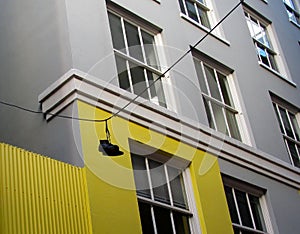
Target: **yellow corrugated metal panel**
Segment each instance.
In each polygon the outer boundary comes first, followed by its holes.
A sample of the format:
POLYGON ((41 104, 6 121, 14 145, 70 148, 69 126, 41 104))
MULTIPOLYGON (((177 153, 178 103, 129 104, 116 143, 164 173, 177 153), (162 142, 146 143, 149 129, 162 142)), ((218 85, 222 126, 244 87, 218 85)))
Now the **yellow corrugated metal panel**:
POLYGON ((6 144, 0 143, 0 233, 10 234, 21 233, 28 233, 32 234, 37 233, 62 234, 73 233, 92 233, 90 215, 84 169, 77 167, 29 152, 6 144))

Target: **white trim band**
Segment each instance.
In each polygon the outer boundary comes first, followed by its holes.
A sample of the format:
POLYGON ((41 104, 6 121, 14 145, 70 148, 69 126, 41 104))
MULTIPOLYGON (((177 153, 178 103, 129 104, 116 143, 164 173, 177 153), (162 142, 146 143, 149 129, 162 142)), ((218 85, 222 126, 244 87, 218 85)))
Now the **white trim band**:
MULTIPOLYGON (((118 116, 125 118, 144 126, 149 127, 151 124, 151 129, 174 138, 180 141, 188 144, 194 147, 213 154, 223 159, 261 174, 296 188, 300 189, 300 169, 296 168, 289 164, 263 152, 217 132, 202 124, 182 116, 165 108, 154 104, 149 101, 142 98, 138 98, 125 109, 118 114, 118 116)), ((80 100, 97 107, 113 113, 122 108, 137 96, 113 85, 105 83, 104 81, 81 71, 75 69, 71 69, 42 93, 37 97, 42 106, 43 112, 47 113, 56 114, 76 100, 80 100)), ((46 115, 48 121, 54 115, 46 115)))

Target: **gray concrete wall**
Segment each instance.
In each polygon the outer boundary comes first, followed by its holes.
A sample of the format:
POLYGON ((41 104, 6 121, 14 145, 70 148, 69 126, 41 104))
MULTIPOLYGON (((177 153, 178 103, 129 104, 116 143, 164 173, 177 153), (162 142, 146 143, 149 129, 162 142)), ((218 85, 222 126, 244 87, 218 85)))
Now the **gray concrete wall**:
MULTIPOLYGON (((71 47, 70 47, 66 13, 65 8, 65 2, 57 0, 55 1, 46 0, 42 1, 31 0, 25 1, 11 0, 11 1, 0 1, 0 69, 1 73, 0 86, 0 100, 12 103, 27 108, 35 110, 39 110, 38 95, 51 84, 72 67, 71 47)), ((82 165, 82 161, 76 147, 73 138, 72 121, 58 119, 54 119, 49 122, 45 121, 43 115, 25 112, 9 107, 0 105, 0 141, 53 157, 66 162, 82 165)), ((72 107, 64 113, 72 114, 72 107)))

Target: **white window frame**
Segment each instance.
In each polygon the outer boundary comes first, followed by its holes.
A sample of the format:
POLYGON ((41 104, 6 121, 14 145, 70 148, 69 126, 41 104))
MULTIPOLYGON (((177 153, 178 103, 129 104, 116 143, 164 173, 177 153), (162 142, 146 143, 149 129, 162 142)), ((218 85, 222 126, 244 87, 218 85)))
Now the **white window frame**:
MULTIPOLYGON (((245 120, 244 115, 241 110, 242 110, 239 96, 237 91, 234 77, 232 69, 228 68, 224 65, 218 65, 212 60, 213 59, 202 57, 206 55, 199 55, 197 52, 193 53, 194 59, 194 63, 200 63, 203 75, 205 80, 204 80, 206 87, 209 87, 204 69, 204 65, 214 70, 214 74, 219 73, 226 77, 229 88, 230 93, 232 98, 233 106, 227 105, 224 100, 223 94, 221 92, 221 102, 213 97, 211 95, 208 89, 209 94, 204 93, 200 88, 203 98, 213 102, 222 107, 222 109, 227 109, 234 113, 235 113, 236 121, 240 136, 242 142, 249 145, 253 145, 249 134, 247 125, 245 120)), ((227 119, 226 115, 227 114, 223 113, 228 131, 229 131, 229 137, 231 137, 229 125, 227 119)), ((214 127, 216 131, 216 122, 213 115, 212 115, 214 127)), ((211 105, 209 105, 211 115, 213 113, 211 105)), ((220 84, 217 78, 218 89, 220 90, 220 84)))
POLYGON ((283 0, 287 13, 290 22, 291 22, 296 25, 296 26, 300 28, 300 13, 298 9, 299 9, 299 5, 296 4, 298 3, 293 0, 283 0))
POLYGON ((297 139, 294 127, 290 118, 289 112, 295 116, 297 124, 298 124, 298 129, 300 126, 300 114, 296 112, 293 111, 289 108, 284 105, 279 104, 275 101, 273 101, 273 105, 275 109, 278 122, 278 123, 283 131, 281 133, 283 137, 284 141, 289 157, 290 161, 292 165, 297 167, 299 166, 296 166, 292 157, 290 150, 288 146, 288 142, 290 142, 296 145, 296 152, 298 156, 299 162, 300 160, 300 140, 297 139), (279 108, 281 108, 286 111, 285 112, 288 119, 288 121, 292 131, 293 137, 289 136, 286 131, 279 108))
POLYGON ((280 75, 280 65, 278 59, 278 54, 274 49, 274 44, 270 30, 270 22, 268 22, 250 11, 248 9, 244 8, 245 16, 247 23, 248 28, 251 34, 251 29, 249 28, 249 24, 253 27, 253 24, 256 24, 259 28, 263 29, 262 33, 264 33, 267 40, 268 45, 257 40, 251 35, 253 41, 256 51, 256 53, 258 57, 258 61, 260 65, 280 75), (260 53, 259 52, 260 48, 267 56, 266 55, 267 59, 269 65, 268 65, 264 63, 260 53), (258 22, 254 22, 251 18, 252 18, 258 22), (274 60, 270 59, 270 55, 273 59, 274 60), (274 61, 274 67, 272 64, 274 61))
MULTIPOLYGON (((126 61, 126 67, 129 80, 130 88, 130 92, 134 93, 133 88, 132 79, 130 75, 130 71, 129 62, 130 62, 144 69, 146 83, 146 87, 149 87, 148 81, 149 81, 147 76, 146 71, 149 71, 158 76, 162 75, 167 66, 166 64, 166 60, 162 46, 162 40, 160 30, 156 28, 151 28, 152 24, 147 25, 147 23, 143 22, 139 22, 142 21, 137 19, 135 22, 135 17, 130 14, 125 13, 126 10, 121 10, 115 7, 108 6, 108 12, 120 18, 121 22, 122 32, 123 38, 125 45, 124 49, 120 50, 113 48, 114 54, 119 57, 126 61), (130 56, 129 52, 128 41, 126 37, 124 21, 125 21, 134 26, 137 27, 140 39, 141 39, 141 30, 153 36, 155 44, 156 54, 157 61, 159 68, 156 68, 147 64, 147 61, 142 61, 130 56)), ((165 107, 171 110, 176 111, 176 107, 175 102, 173 91, 170 84, 170 79, 166 80, 164 77, 169 77, 169 72, 162 78, 160 79, 161 85, 162 85, 165 103, 165 107)), ((155 104, 160 105, 157 97, 151 98, 150 88, 145 92, 148 92, 149 100, 155 104)), ((140 40, 143 60, 146 58, 145 54, 145 50, 142 39, 140 40)))
MULTIPOLYGON (((189 216, 189 222, 190 232, 193 234, 201 234, 200 221, 199 221, 196 203, 194 199, 192 182, 188 165, 190 163, 185 160, 173 156, 169 159, 165 152, 161 152, 149 146, 130 140, 130 151, 139 157, 145 158, 147 173, 148 182, 150 186, 150 190, 151 198, 144 197, 137 194, 138 201, 150 204, 151 208, 151 215, 154 229, 155 233, 157 233, 154 214, 154 210, 153 206, 160 207, 169 210, 170 212, 174 211, 189 216), (167 180, 168 193, 170 201, 170 204, 163 203, 155 200, 152 185, 149 165, 147 161, 150 159, 157 162, 163 165, 165 173, 167 180), (183 181, 186 199, 187 207, 186 209, 178 207, 173 205, 173 201, 170 186, 167 170, 167 166, 181 170, 181 173, 183 181)), ((171 221, 174 234, 176 233, 173 217, 171 212, 171 221)))
POLYGON ((186 3, 186 0, 179 0, 181 3, 183 7, 185 12, 182 12, 181 8, 180 11, 182 16, 183 16, 197 25, 201 28, 205 29, 206 31, 211 29, 209 28, 211 28, 213 24, 212 9, 207 2, 207 1, 204 0, 203 2, 196 0, 187 0, 193 3, 196 10, 197 21, 191 18, 188 14, 186 3), (198 10, 198 6, 202 10, 206 12, 207 19, 208 21, 209 27, 208 27, 201 23, 201 21, 198 10))
POLYGON ((242 223, 237 201, 235 193, 235 189, 245 193, 246 195, 247 203, 250 213, 252 223, 254 227, 254 228, 247 227, 240 224, 232 223, 232 226, 239 229, 241 231, 248 231, 254 234, 273 234, 274 232, 273 230, 269 212, 267 208, 266 194, 265 190, 258 187, 231 177, 224 175, 222 177, 224 185, 230 188, 232 192, 235 206, 237 213, 238 218, 240 223, 242 223), (259 200, 259 204, 262 212, 263 220, 262 220, 266 229, 267 230, 263 231, 256 229, 255 223, 253 215, 253 212, 250 204, 249 195, 256 196, 259 200))

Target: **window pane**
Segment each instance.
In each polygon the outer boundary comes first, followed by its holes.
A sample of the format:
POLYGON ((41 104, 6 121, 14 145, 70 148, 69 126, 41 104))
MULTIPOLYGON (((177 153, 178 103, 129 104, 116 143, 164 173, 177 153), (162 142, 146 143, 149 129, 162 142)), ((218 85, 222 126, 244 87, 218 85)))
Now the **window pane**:
POLYGON ((210 24, 208 18, 207 11, 203 10, 202 8, 198 7, 198 12, 200 19, 202 25, 208 28, 210 28, 210 24))
POLYGON ((274 102, 273 105, 276 115, 278 121, 280 126, 281 133, 285 134, 284 133, 284 130, 280 119, 279 114, 277 110, 277 106, 274 102))
POLYGON ((286 135, 290 137, 294 138, 290 123, 289 122, 287 114, 285 109, 284 109, 280 107, 279 108, 279 109, 281 116, 284 126, 285 132, 286 130, 286 135))
POLYGON ((236 197, 238 205, 239 211, 241 217, 242 223, 242 225, 253 228, 252 220, 251 217, 250 212, 247 201, 246 197, 246 193, 238 190, 235 190, 236 197))
POLYGON ((143 31, 142 30, 142 35, 144 46, 145 51, 146 59, 147 64, 158 69, 159 67, 157 54, 155 46, 154 36, 151 35, 143 31))
POLYGON ((209 126, 214 129, 216 129, 215 125, 214 124, 212 116, 214 114, 212 113, 209 105, 210 105, 210 102, 208 101, 204 98, 203 99, 206 111, 207 119, 208 117, 209 126))
POLYGON ((211 95, 213 97, 220 101, 221 101, 221 98, 220 93, 218 87, 217 81, 215 76, 214 71, 213 69, 205 65, 204 64, 204 68, 208 83, 211 95))
POLYGON ((159 76, 155 74, 148 70, 147 71, 148 83, 150 87, 150 89, 151 99, 155 98, 159 99, 156 101, 158 102, 160 106, 167 107, 165 97, 162 83, 161 79, 157 81, 155 80, 157 80, 159 76), (154 81, 156 81, 154 85, 152 85, 154 81))
POLYGON ((183 1, 186 1, 184 0, 179 0, 179 3, 181 11, 183 14, 186 14, 183 1))
POLYGON ((222 108, 218 105, 212 102, 211 102, 213 113, 217 127, 217 130, 224 133, 228 135, 228 130, 227 132, 226 124, 223 111, 223 108, 222 108))
POLYGON ((168 190, 166 177, 164 169, 164 167, 162 164, 149 159, 148 161, 149 163, 151 178, 154 196, 154 198, 157 202, 158 201, 165 203, 170 204, 170 200, 168 190))
POLYGON ((174 205, 175 206, 183 208, 187 208, 185 193, 185 192, 182 175, 181 176, 181 171, 177 169, 171 167, 167 167, 168 171, 168 175, 169 175, 171 191, 174 205))
POLYGON ((156 224, 158 234, 169 234, 173 233, 173 231, 171 221, 170 211, 166 209, 159 207, 154 207, 154 211, 156 224))
POLYGON ((134 93, 138 95, 141 94, 141 96, 147 99, 149 99, 148 90, 145 89, 147 88, 146 84, 144 70, 143 68, 132 63, 130 63, 130 69, 132 82, 134 93), (145 90, 142 94, 140 93, 145 90))
POLYGON ((187 6, 188 15, 189 17, 197 22, 199 22, 197 15, 196 9, 194 3, 192 1, 188 0, 186 0, 186 8, 187 6))
POLYGON ((126 90, 130 92, 131 92, 131 89, 128 74, 126 63, 126 60, 116 55, 115 57, 116 61, 117 68, 119 81, 119 84, 121 88, 126 90))
POLYGON ((264 47, 260 45, 257 42, 256 47, 257 45, 257 51, 260 61, 264 64, 269 67, 271 67, 271 66, 268 59, 268 54, 264 47))
POLYGON ((259 201, 259 198, 252 195, 248 195, 249 197, 251 207, 254 220, 255 221, 256 229, 263 231, 265 231, 265 227, 264 223, 263 216, 259 201))
POLYGON ((230 132, 231 136, 232 137, 238 140, 241 140, 241 138, 237 123, 236 119, 236 115, 232 112, 226 109, 225 112, 226 110, 226 116, 230 132))
POLYGON ((141 221, 143 234, 152 234, 154 233, 154 229, 153 224, 151 212, 151 207, 150 205, 145 203, 139 202, 139 209, 141 221))
POLYGON ((201 90, 203 93, 208 94, 207 88, 206 85, 204 76, 201 64, 198 60, 195 59, 194 61, 197 75, 199 82, 201 90))
POLYGON ((300 141, 300 131, 299 126, 297 122, 296 116, 293 114, 289 112, 289 116, 292 124, 296 139, 299 141, 300 141))
POLYGON ((173 212, 174 223, 175 223, 176 234, 186 234, 190 233, 189 220, 189 218, 187 216, 177 212, 173 212))
MULTIPOLYGON (((289 147, 290 154, 292 158, 293 162, 295 166, 300 167, 300 161, 296 146, 296 144, 291 141, 290 141, 286 139, 287 145, 288 149, 289 147)), ((299 151, 299 146, 298 149, 299 151)))
POLYGON ((270 62, 271 64, 271 68, 274 70, 278 71, 278 69, 277 65, 275 61, 275 58, 273 54, 268 53, 270 62))
POLYGON ((144 157, 133 154, 131 154, 131 158, 134 171, 134 176, 137 193, 139 195, 144 197, 151 198, 150 188, 148 178, 146 166, 144 157))
POLYGON ((225 103, 230 106, 234 107, 228 83, 226 76, 224 76, 224 75, 217 72, 218 78, 224 100, 225 103))
POLYGON ((240 224, 239 222, 236 206, 234 200, 233 194, 232 192, 232 188, 228 187, 229 186, 224 186, 226 196, 228 205, 231 218, 232 222, 233 223, 240 224))
POLYGON ((125 26, 127 41, 129 49, 129 55, 139 60, 140 61, 144 62, 142 53, 141 44, 138 32, 138 28, 127 22, 125 22, 125 26))
POLYGON ((124 39, 123 34, 121 23, 121 21, 120 17, 114 15, 110 13, 108 13, 109 20, 113 43, 113 47, 118 50, 124 49, 125 47, 124 39))

